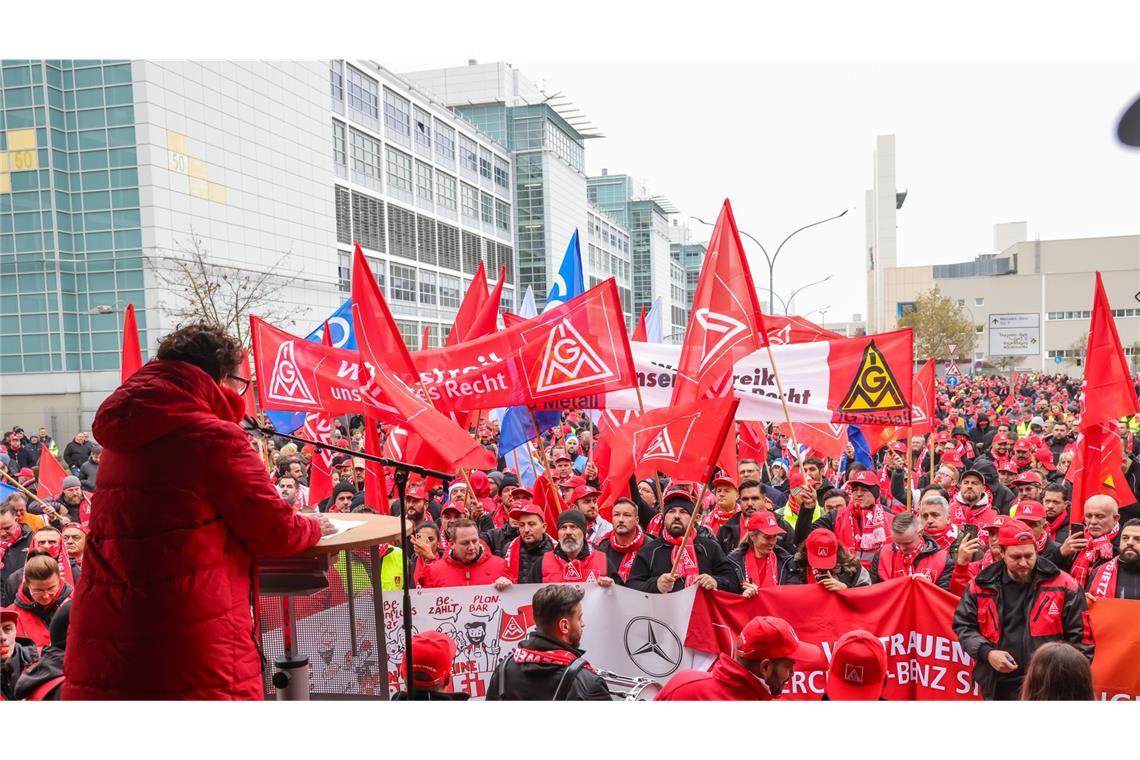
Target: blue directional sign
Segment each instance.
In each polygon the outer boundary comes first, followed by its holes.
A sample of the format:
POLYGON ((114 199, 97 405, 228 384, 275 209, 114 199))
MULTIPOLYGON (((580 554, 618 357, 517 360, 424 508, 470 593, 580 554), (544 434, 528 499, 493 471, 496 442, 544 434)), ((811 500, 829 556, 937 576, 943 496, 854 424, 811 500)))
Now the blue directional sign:
POLYGON ((945 378, 947 386, 952 388, 957 386, 960 382, 960 378, 954 375, 950 375, 945 378))

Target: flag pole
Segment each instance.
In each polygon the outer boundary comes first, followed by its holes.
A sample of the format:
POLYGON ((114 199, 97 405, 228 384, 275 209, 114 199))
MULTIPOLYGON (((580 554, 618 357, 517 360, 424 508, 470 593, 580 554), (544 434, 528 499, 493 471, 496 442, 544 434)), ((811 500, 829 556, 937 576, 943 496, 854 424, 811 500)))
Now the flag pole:
MULTIPOLYGON (((654 489, 662 519, 664 519, 664 507, 662 493, 659 480, 659 473, 655 468, 653 480, 654 489)), ((638 403, 639 415, 644 417, 645 411, 639 380, 634 385, 638 403)))
POLYGON ((934 441, 935 435, 932 428, 928 446, 928 454, 930 461, 930 479, 928 485, 933 484, 935 474, 934 451, 934 441))
POLYGON ((535 410, 532 405, 527 405, 534 427, 535 433, 534 443, 536 450, 539 454, 539 460, 544 464, 544 471, 553 494, 560 513, 565 510, 559 490, 554 482, 550 467, 551 463, 542 448, 540 427, 537 418, 535 410))
POLYGON ((771 346, 771 343, 765 335, 765 345, 771 366, 777 389, 788 426, 788 432, 792 445, 792 450, 798 462, 800 455, 799 446, 796 440, 793 426, 784 393, 782 389, 782 385, 771 346))
POLYGON ((29 498, 34 501, 55 511, 50 505, 31 492, 10 475, 7 471, 0 470, 0 476, 11 483, 29 498))
POLYGON ((912 509, 912 490, 911 483, 913 463, 913 456, 911 442, 912 434, 912 427, 908 425, 907 432, 907 440, 906 483, 906 504, 908 511, 912 509))

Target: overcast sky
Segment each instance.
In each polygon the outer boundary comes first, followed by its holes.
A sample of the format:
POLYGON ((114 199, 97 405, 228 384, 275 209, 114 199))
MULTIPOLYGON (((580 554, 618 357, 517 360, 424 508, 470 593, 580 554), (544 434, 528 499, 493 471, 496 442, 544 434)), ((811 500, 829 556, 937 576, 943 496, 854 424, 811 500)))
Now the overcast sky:
MULTIPOLYGON (((762 241, 770 254, 791 230, 850 208, 848 216, 796 235, 776 260, 776 292, 786 297, 795 289, 834 272, 834 279, 803 291, 795 304, 800 314, 829 306, 827 320, 837 321, 865 311, 865 192, 872 184, 872 158, 877 134, 895 134, 897 189, 910 191, 898 218, 899 265, 955 262, 992 252, 994 223, 1026 220, 1030 235, 1048 239, 1140 233, 1140 151, 1123 149, 1114 138, 1117 116, 1140 90, 1137 66, 1122 62, 1044 62, 674 61, 562 61, 503 57, 535 82, 545 80, 549 92, 563 91, 606 136, 586 143, 587 173, 629 173, 644 179, 650 192, 668 197, 683 213, 713 221, 723 197, 730 197, 739 226, 762 241)), ((466 59, 443 57, 380 62, 402 70, 464 64, 466 59)), ((758 288, 767 289, 767 266, 759 250, 745 238, 758 288)), ((692 222, 693 232, 707 237, 708 229, 692 222)))

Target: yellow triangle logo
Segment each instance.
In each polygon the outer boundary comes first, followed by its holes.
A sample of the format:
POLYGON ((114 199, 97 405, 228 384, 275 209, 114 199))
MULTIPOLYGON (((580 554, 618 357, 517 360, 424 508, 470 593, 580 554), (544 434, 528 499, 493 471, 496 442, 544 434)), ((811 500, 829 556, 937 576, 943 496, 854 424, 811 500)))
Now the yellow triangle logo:
POLYGON ((907 405, 902 392, 883 356, 872 339, 864 352, 860 366, 852 385, 839 407, 839 411, 850 413, 899 410, 906 409, 907 405))

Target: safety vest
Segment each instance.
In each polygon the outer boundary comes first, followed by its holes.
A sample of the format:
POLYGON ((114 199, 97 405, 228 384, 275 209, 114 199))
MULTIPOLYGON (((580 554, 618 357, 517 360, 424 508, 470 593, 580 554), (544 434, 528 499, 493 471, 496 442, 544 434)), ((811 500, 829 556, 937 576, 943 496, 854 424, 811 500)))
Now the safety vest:
MULTIPOLYGON (((381 546, 382 557, 381 562, 381 590, 401 590, 403 586, 403 563, 402 552, 399 548, 389 545, 381 546)), ((352 564, 352 587, 354 594, 372 589, 371 576, 367 564, 354 557, 352 564)), ((348 584, 344 561, 345 555, 342 551, 338 556, 332 567, 340 574, 344 587, 347 592, 348 584)))
POLYGON ((1026 421, 1017 425, 1016 431, 1018 438, 1024 438, 1030 435, 1032 431, 1030 422, 1026 421))
MULTIPOLYGON (((794 530, 797 524, 798 514, 792 511, 789 507, 785 506, 782 517, 794 530)), ((821 517, 823 513, 823 508, 817 504, 813 511, 812 518, 812 523, 818 521, 821 517)))

